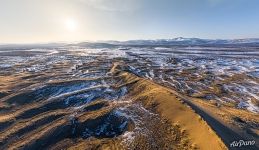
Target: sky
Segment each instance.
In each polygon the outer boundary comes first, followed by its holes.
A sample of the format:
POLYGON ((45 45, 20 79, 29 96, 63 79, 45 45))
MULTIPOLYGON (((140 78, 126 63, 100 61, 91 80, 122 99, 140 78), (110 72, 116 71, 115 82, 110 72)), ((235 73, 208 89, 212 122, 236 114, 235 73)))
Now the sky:
POLYGON ((259 38, 259 0, 0 0, 0 43, 35 43, 58 42, 93 41, 106 40, 116 40, 151 39, 166 39, 178 37, 191 37, 217 39, 259 38))

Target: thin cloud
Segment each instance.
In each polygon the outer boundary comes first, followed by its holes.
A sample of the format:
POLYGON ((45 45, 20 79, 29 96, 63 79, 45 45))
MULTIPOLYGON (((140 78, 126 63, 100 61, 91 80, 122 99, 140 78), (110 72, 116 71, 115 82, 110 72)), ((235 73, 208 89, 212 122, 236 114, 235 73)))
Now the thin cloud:
POLYGON ((96 9, 98 9, 104 11, 119 12, 134 11, 140 8, 141 2, 140 4, 140 0, 79 0, 79 1, 84 3, 96 9))

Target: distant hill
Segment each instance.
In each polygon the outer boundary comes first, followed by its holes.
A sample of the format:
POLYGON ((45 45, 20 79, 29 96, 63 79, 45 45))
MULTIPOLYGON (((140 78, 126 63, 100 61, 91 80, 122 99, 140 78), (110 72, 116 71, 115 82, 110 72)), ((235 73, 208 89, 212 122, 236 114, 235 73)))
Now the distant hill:
POLYGON ((146 40, 140 40, 118 41, 112 41, 90 42, 83 42, 70 44, 64 43, 59 43, 37 44, 12 44, 0 45, 0 50, 3 49, 23 49, 44 48, 54 48, 66 46, 73 46, 89 48, 109 48, 121 46, 157 46, 161 45, 168 46, 235 46, 233 45, 240 46, 240 45, 247 46, 259 46, 259 38, 236 39, 232 39, 228 40, 224 39, 207 39, 193 38, 189 38, 177 37, 179 38, 168 39, 146 40))
POLYGON ((255 38, 245 39, 234 39, 230 40, 216 39, 217 40, 209 39, 190 38, 186 38, 180 37, 179 38, 167 39, 149 40, 132 40, 121 42, 118 41, 118 42, 113 41, 112 44, 129 45, 258 45, 259 47, 259 39, 255 38))

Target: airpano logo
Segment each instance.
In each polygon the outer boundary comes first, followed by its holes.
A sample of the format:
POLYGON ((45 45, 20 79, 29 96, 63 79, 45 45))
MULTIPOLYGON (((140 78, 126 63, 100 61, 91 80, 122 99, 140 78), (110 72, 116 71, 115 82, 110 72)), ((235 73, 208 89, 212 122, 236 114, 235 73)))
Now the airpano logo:
POLYGON ((255 141, 254 140, 248 141, 241 140, 237 141, 233 141, 230 145, 230 147, 236 147, 249 146, 255 145, 255 141))

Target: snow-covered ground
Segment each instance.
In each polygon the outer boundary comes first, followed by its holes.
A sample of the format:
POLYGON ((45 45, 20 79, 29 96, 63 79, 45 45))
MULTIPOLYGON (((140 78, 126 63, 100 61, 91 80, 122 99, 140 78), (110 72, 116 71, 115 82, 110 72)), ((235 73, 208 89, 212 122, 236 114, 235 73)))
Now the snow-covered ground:
POLYGON ((113 62, 123 60, 129 67, 129 71, 138 75, 168 86, 182 93, 192 97, 198 97, 207 100, 215 100, 221 103, 227 102, 234 103, 237 108, 246 109, 253 112, 258 113, 259 109, 258 105, 259 101, 259 51, 255 48, 215 47, 189 46, 181 47, 157 46, 123 47, 123 46, 111 48, 88 48, 82 47, 69 46, 60 48, 46 49, 40 49, 40 48, 20 50, 0 50, 0 75, 27 73, 42 73, 55 70, 57 65, 63 65, 68 69, 55 71, 66 74, 62 78, 56 77, 49 78, 48 81, 55 80, 62 80, 66 78, 78 79, 83 78, 93 78, 106 77, 113 62))

